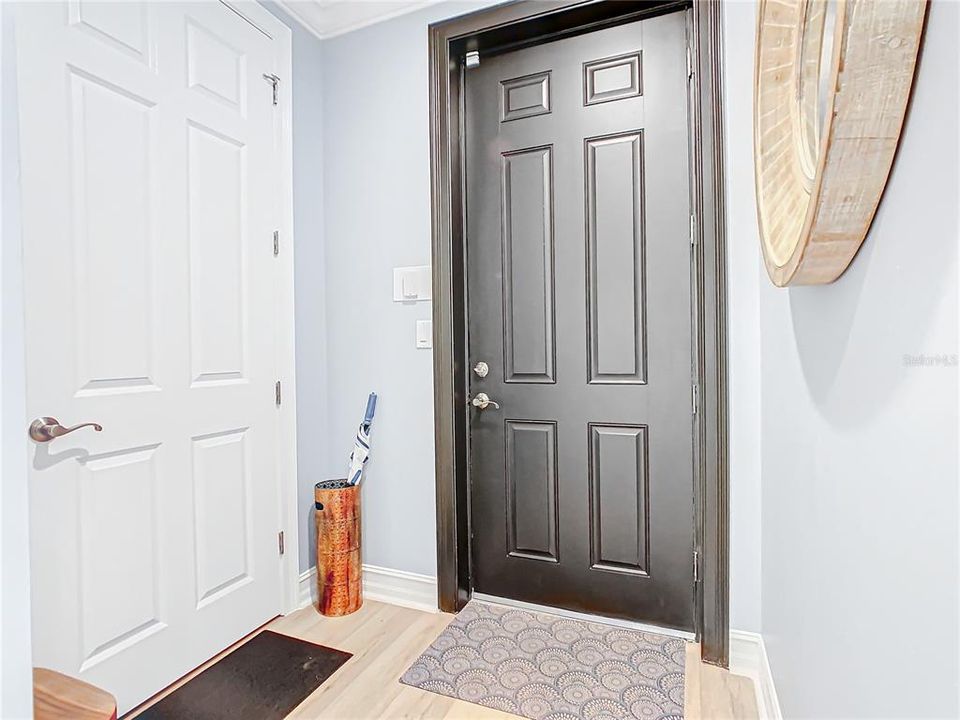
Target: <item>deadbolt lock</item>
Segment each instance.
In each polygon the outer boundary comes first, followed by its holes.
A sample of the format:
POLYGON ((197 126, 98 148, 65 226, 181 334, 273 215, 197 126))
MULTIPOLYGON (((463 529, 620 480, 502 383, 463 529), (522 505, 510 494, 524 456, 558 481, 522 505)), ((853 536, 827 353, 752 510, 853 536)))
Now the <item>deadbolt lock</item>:
POLYGON ((473 369, 477 376, 484 378, 488 375, 489 371, 489 367, 487 363, 483 361, 479 361, 473 369))

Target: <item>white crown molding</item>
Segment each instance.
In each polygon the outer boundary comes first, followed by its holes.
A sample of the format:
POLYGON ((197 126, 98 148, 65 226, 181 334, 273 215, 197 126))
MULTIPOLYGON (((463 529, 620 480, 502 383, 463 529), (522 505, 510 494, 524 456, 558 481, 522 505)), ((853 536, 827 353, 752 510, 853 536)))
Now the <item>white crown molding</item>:
MULTIPOLYGON (((370 565, 363 565, 363 598, 433 613, 437 613, 437 582, 435 577, 370 565)), ((299 607, 305 607, 317 602, 316 568, 311 568, 300 575, 299 584, 299 607)))
POLYGON ((421 9, 445 0, 274 0, 278 6, 318 39, 325 40, 421 9))
POLYGON ((730 648, 729 669, 731 673, 747 677, 754 681, 758 711, 760 720, 782 720, 782 715, 762 635, 751 632, 730 630, 730 648))
POLYGON ((306 6, 311 5, 315 5, 315 3, 299 3, 292 0, 273 0, 275 4, 294 20, 303 28, 320 40, 324 39, 319 29, 319 24, 313 19, 309 19, 300 13, 307 9, 306 6))

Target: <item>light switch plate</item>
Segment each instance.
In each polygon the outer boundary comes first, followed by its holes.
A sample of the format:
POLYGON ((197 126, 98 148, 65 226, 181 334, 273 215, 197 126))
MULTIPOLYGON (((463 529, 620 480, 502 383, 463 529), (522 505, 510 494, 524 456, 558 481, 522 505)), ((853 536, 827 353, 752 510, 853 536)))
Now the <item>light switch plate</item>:
POLYGON ((393 299, 397 302, 408 302, 427 301, 431 299, 432 278, 429 265, 394 268, 394 286, 393 299))
POLYGON ((416 347, 419 349, 428 349, 432 348, 432 320, 420 320, 416 322, 416 347))

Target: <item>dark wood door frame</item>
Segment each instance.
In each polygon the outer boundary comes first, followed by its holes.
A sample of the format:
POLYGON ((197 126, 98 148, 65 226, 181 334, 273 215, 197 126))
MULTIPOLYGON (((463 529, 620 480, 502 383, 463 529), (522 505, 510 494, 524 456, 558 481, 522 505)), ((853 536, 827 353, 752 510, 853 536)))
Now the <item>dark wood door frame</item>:
POLYGON ((728 665, 728 478, 725 235, 721 93, 721 0, 555 0, 512 2, 429 26, 434 381, 438 576, 439 608, 454 613, 467 603, 471 594, 469 505, 468 400, 463 144, 463 57, 473 49, 486 56, 691 6, 691 187, 694 216, 694 356, 697 371, 695 441, 695 545, 701 558, 694 593, 697 633, 705 662, 728 665))

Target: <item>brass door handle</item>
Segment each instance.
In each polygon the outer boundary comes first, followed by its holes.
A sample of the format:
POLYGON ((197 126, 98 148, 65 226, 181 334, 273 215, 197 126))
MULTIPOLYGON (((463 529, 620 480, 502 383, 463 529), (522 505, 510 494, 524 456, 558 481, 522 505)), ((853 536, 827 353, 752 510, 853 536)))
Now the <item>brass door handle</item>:
POLYGON ((31 424, 28 433, 30 438, 38 443, 46 443, 53 439, 70 433, 84 427, 93 427, 96 432, 102 431, 102 425, 90 422, 78 424, 71 427, 64 427, 56 418, 48 417, 36 418, 31 424))

